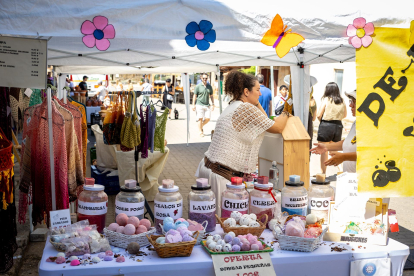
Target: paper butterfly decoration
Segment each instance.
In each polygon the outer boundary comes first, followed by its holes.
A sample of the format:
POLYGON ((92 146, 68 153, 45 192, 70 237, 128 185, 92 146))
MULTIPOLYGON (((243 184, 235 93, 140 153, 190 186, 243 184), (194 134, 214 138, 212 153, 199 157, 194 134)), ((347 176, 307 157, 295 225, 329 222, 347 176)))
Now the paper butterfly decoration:
POLYGON ((274 18, 271 25, 270 29, 266 32, 261 41, 264 44, 268 46, 272 46, 275 48, 277 55, 281 58, 285 56, 289 52, 292 47, 296 46, 305 39, 300 35, 291 31, 291 29, 286 30, 288 26, 283 24, 283 20, 278 13, 274 18))

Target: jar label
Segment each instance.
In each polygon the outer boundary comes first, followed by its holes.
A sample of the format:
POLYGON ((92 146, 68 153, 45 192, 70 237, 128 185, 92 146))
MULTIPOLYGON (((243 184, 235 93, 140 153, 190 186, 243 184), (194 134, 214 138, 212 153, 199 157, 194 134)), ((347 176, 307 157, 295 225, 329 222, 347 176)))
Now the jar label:
POLYGON ((154 200, 154 206, 155 218, 162 220, 163 220, 168 217, 170 217, 174 219, 175 220, 182 217, 183 209, 183 200, 181 200, 173 202, 165 202, 154 200))
POLYGON ((273 198, 269 198, 255 197, 251 196, 250 205, 253 207, 261 208, 266 209, 273 208, 276 204, 276 203, 273 198))
POLYGON ((301 197, 282 197, 282 201, 281 205, 282 209, 282 212, 287 212, 291 215, 295 214, 299 215, 303 215, 306 216, 307 214, 308 197, 307 196, 303 196, 301 197))
POLYGON ((216 200, 211 200, 213 201, 190 201, 190 208, 189 212, 196 213, 208 213, 215 212, 216 208, 216 200))
POLYGON ((107 201, 101 202, 86 202, 78 200, 78 213, 85 215, 102 215, 107 213, 107 201))
POLYGON ((116 214, 123 213, 124 213, 128 216, 136 216, 143 215, 144 213, 144 206, 145 202, 139 202, 131 203, 123 202, 116 200, 115 205, 115 210, 116 214))
POLYGON ((224 198, 222 200, 222 208, 223 210, 232 211, 240 211, 238 212, 244 211, 248 211, 249 205, 249 199, 238 200, 234 199, 224 198))
POLYGON ((329 209, 329 205, 331 200, 331 197, 321 198, 314 197, 310 197, 309 200, 309 208, 312 210, 321 210, 326 211, 329 209))

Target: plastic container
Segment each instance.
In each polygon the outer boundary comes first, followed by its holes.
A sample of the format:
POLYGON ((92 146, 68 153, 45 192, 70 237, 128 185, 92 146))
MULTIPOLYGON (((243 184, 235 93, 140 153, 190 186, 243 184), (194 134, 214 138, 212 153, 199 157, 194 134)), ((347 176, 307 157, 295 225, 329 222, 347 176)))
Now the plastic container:
POLYGON ((102 233, 105 226, 107 209, 108 197, 104 190, 104 186, 96 184, 92 185, 83 185, 83 190, 80 194, 78 200, 78 211, 77 220, 80 221, 88 219, 90 225, 96 224, 98 232, 102 233))
POLYGON ((208 223, 206 229, 207 232, 211 232, 215 230, 216 224, 215 212, 216 210, 216 198, 214 192, 212 191, 207 179, 203 178, 196 179, 197 184, 191 186, 191 190, 188 196, 188 218, 201 224, 205 221, 209 222, 208 223))
POLYGON ((232 177, 230 182, 226 185, 228 187, 223 191, 222 196, 222 210, 221 217, 226 218, 230 217, 232 211, 238 211, 243 214, 247 214, 249 210, 249 193, 246 191, 245 186, 242 182, 243 179, 239 177, 232 177))
POLYGON ((141 192, 141 188, 137 184, 136 180, 125 180, 125 186, 121 186, 120 191, 116 197, 115 202, 115 214, 117 215, 121 213, 125 213, 128 217, 132 216, 136 216, 140 219, 144 219, 145 203, 145 197, 141 192))
POLYGON ((269 170, 269 183, 272 183, 273 185, 273 189, 281 191, 283 189, 283 185, 279 185, 279 170, 277 166, 277 162, 275 161, 272 162, 272 166, 269 170))
MULTIPOLYGON (((250 213, 255 213, 258 219, 265 213, 268 217, 268 222, 275 217, 277 201, 276 197, 276 193, 273 189, 273 184, 268 182, 269 177, 263 176, 258 176, 258 182, 254 184, 254 189, 250 193, 250 213)), ((264 216, 261 221, 264 223, 266 219, 264 216)), ((269 228, 268 223, 266 228, 269 228)), ((280 208, 279 211, 280 214, 280 208)))
POLYGON ((183 211, 183 198, 179 191, 179 187, 174 185, 174 181, 170 179, 166 179, 162 181, 162 186, 159 186, 159 191, 154 200, 154 210, 155 224, 157 231, 157 233, 162 234, 162 230, 160 224, 163 225, 164 218, 171 217, 174 221, 177 219, 182 217, 183 211))
POLYGON ((309 190, 308 214, 315 214, 318 220, 324 219, 326 224, 328 221, 328 217, 330 201, 334 201, 334 189, 330 185, 330 181, 326 180, 322 182, 315 179, 311 180, 312 185, 309 190))
POLYGON ((308 196, 307 190, 303 187, 305 182, 300 181, 300 176, 295 175, 291 175, 288 181, 285 182, 285 186, 282 190, 282 202, 281 206, 282 212, 287 212, 291 215, 295 214, 300 215, 307 216, 308 196))

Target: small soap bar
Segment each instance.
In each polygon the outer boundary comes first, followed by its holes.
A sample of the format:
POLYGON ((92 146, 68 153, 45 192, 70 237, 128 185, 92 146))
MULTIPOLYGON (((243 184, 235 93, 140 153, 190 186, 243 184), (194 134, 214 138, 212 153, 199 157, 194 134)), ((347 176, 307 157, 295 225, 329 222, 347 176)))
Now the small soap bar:
POLYGON ((259 176, 257 179, 258 184, 268 184, 269 178, 270 177, 264 176, 259 176))
POLYGON ((93 186, 95 183, 95 179, 93 178, 85 178, 84 184, 87 186, 93 186))
POLYGON ((208 186, 208 179, 204 178, 200 178, 196 179, 197 186, 200 187, 204 187, 208 186))
POLYGON ((174 187, 174 180, 168 179, 164 179, 163 181, 162 179, 162 184, 163 188, 165 188, 169 189, 174 187))
POLYGON ((290 175, 289 177, 289 181, 293 183, 299 183, 300 181, 300 176, 298 175, 290 175))
POLYGON ((126 179, 125 182, 125 187, 128 188, 135 188, 137 185, 137 181, 132 179, 126 179))
POLYGON ((317 175, 316 173, 316 181, 319 182, 325 182, 326 175, 322 173, 318 173, 317 175))
POLYGON ((232 177, 231 180, 232 185, 241 185, 243 180, 241 177, 232 177))

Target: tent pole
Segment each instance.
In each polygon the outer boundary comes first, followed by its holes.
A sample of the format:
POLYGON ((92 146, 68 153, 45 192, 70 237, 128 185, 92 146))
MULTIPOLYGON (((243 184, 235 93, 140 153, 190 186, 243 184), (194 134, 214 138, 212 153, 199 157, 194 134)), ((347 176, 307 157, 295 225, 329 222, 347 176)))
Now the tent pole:
POLYGON ((270 65, 270 70, 271 82, 271 86, 272 98, 273 100, 274 94, 274 88, 275 90, 274 83, 274 70, 273 68, 275 67, 271 66, 270 65))
POLYGON ((218 91, 219 105, 220 115, 222 112, 222 98, 221 91, 222 93, 221 85, 220 72, 220 68, 221 67, 217 66, 217 76, 219 87, 218 91))
POLYGON ((300 92, 299 96, 300 108, 300 113, 298 114, 300 119, 305 127, 306 127, 304 120, 304 75, 303 56, 304 56, 303 53, 301 54, 299 54, 300 65, 299 66, 299 82, 300 92))
POLYGON ((53 143, 53 132, 52 127, 53 129, 52 110, 52 103, 51 90, 49 87, 47 90, 47 104, 48 118, 49 136, 49 140, 50 164, 51 184, 52 205, 52 211, 56 210, 56 203, 55 184, 54 158, 53 143))

